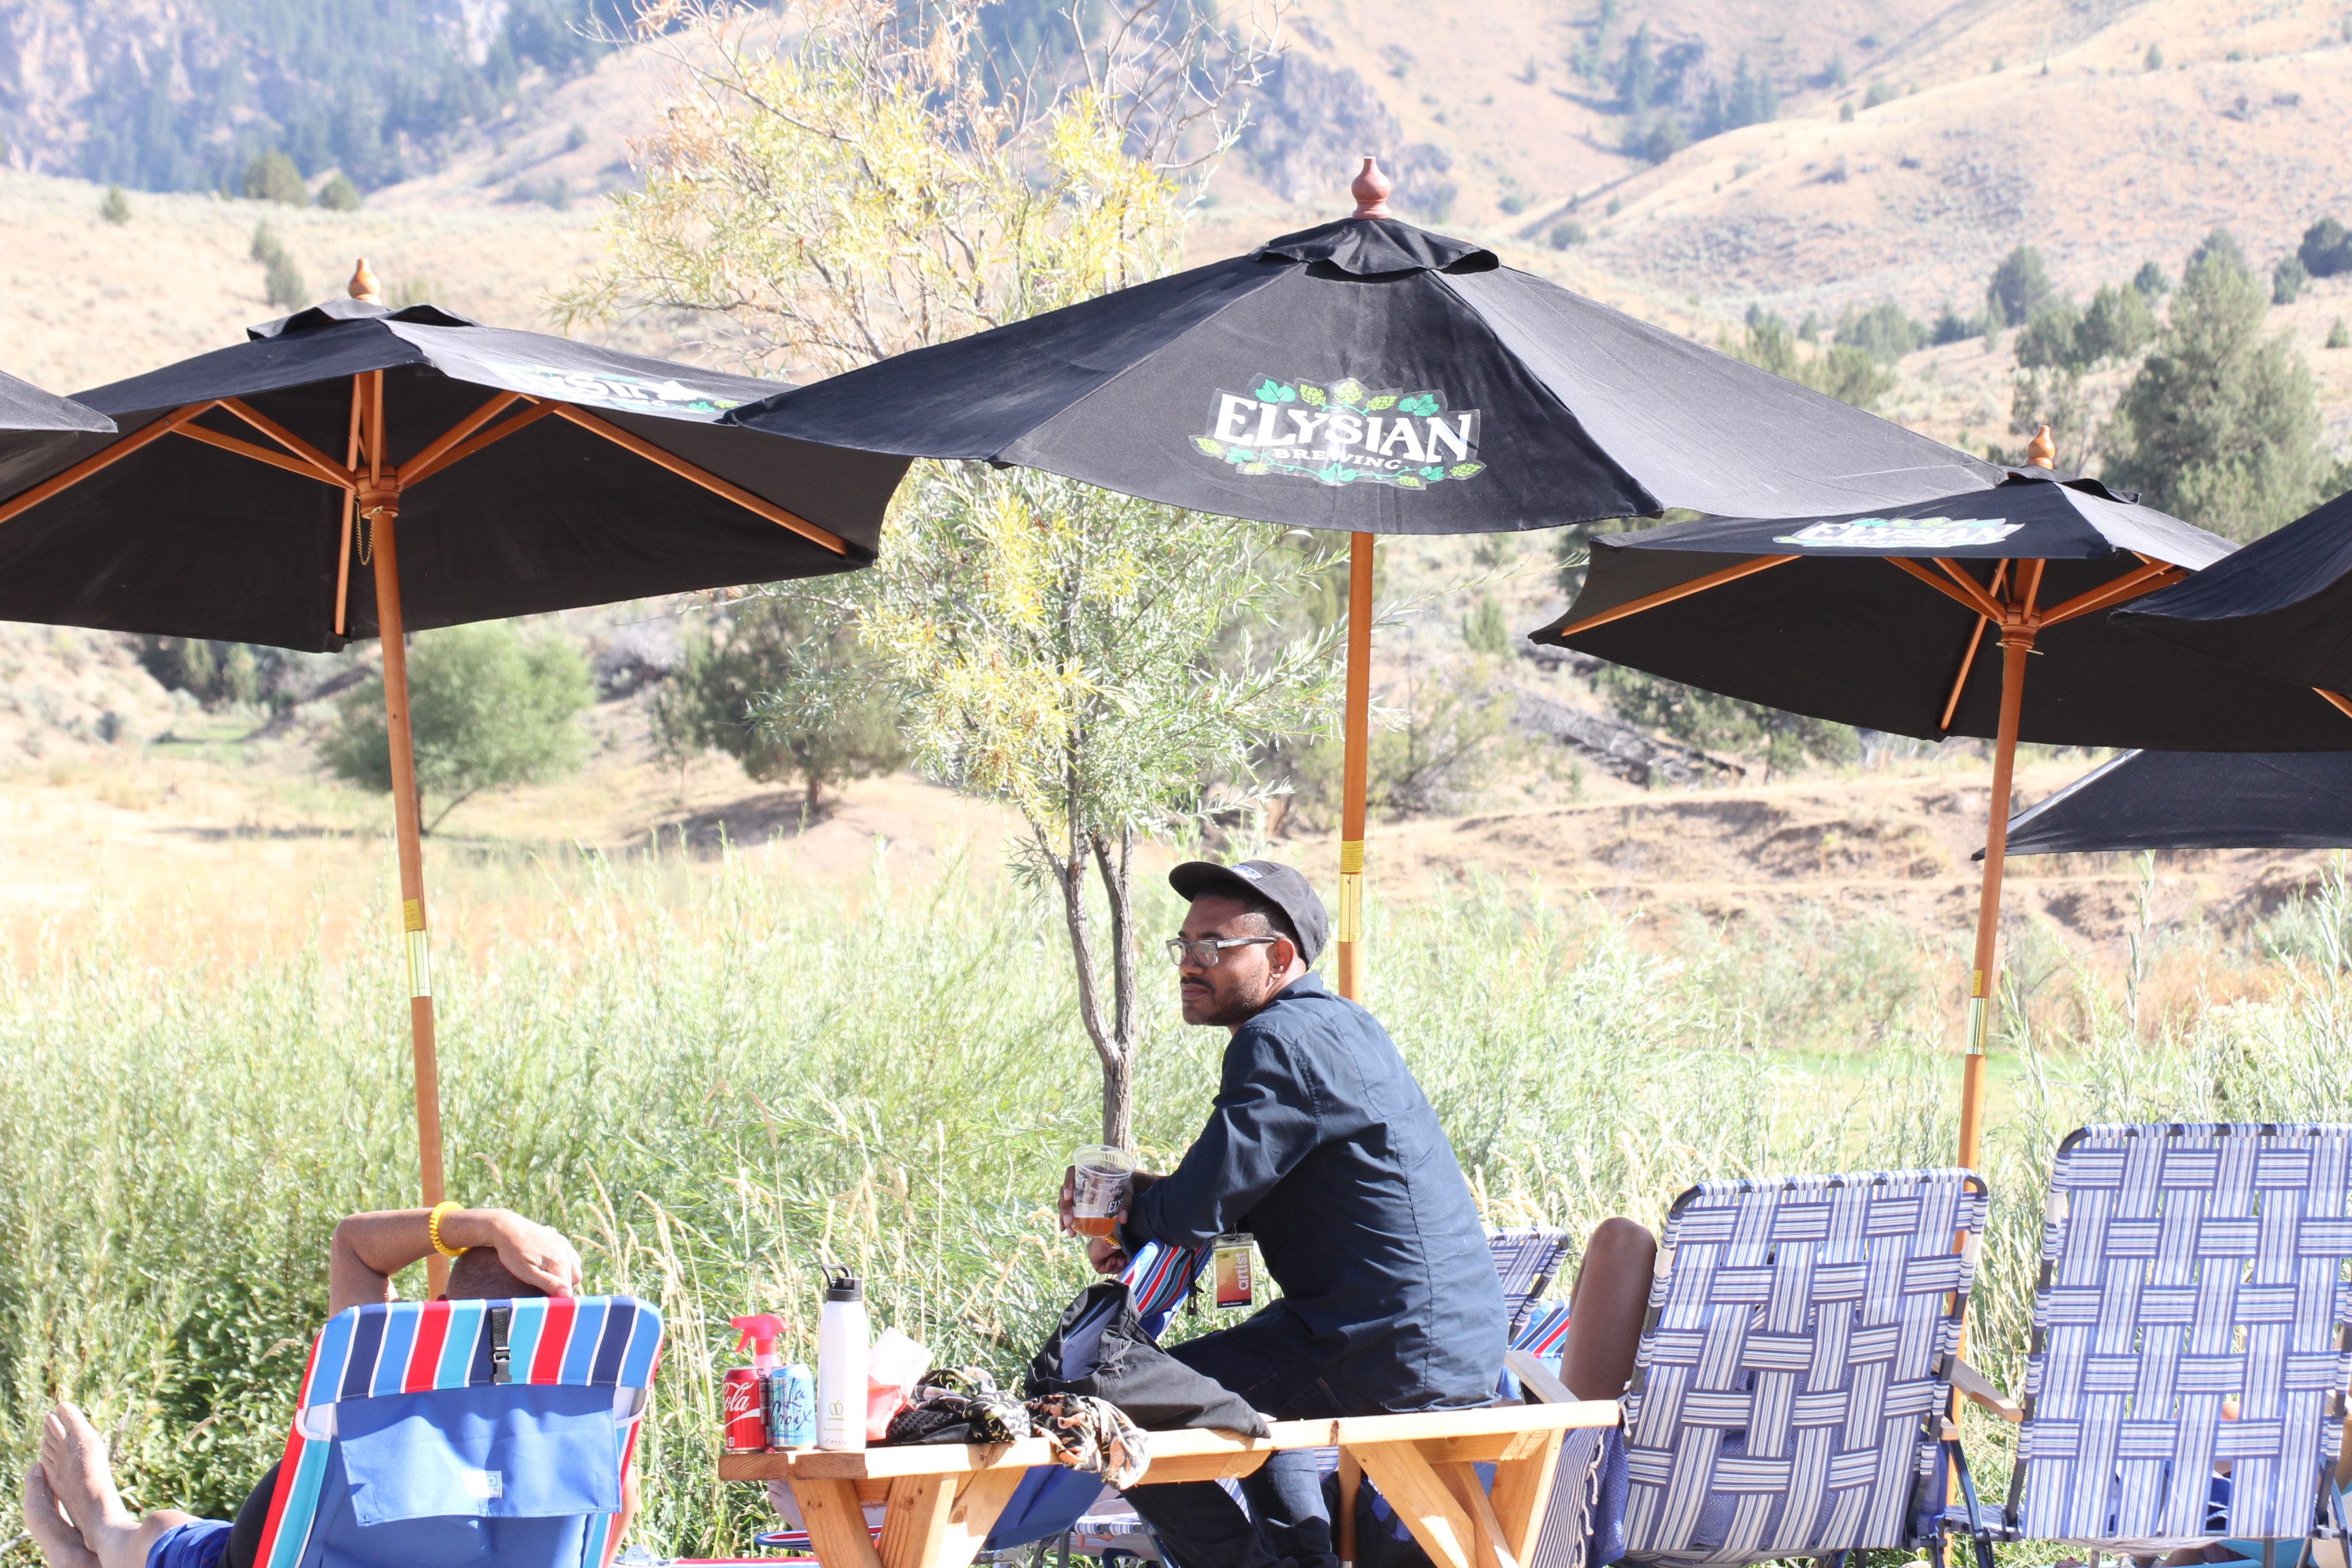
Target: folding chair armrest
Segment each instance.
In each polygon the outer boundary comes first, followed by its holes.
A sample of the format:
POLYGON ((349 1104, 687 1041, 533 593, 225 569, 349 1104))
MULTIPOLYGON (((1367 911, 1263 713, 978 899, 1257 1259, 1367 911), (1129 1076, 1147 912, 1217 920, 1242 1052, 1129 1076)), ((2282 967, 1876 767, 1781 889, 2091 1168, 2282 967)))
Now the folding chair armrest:
POLYGON ((1577 1397, 1538 1357, 1525 1349, 1513 1348, 1506 1351, 1506 1367, 1520 1383, 1524 1396, 1533 1403, 1559 1404, 1576 1402, 1577 1397))
POLYGON ((2021 1424, 2026 1415, 2022 1406, 2005 1394, 1985 1375, 1957 1356, 1947 1357, 1946 1369, 1951 1385, 1966 1398, 1999 1418, 2015 1424, 2021 1424))

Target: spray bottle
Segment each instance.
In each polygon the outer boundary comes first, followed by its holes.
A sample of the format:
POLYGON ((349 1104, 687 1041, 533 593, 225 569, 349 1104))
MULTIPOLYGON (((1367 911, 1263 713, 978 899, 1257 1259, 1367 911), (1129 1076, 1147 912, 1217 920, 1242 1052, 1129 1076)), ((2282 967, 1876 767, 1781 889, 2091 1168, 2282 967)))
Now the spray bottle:
POLYGON ((783 1327, 774 1315, 759 1314, 731 1318, 731 1325, 739 1331, 738 1352, 750 1348, 753 1356, 753 1367, 729 1369, 723 1382, 724 1447, 730 1452, 758 1452, 769 1447, 767 1400, 771 1371, 778 1365, 774 1344, 783 1327))
POLYGON ((817 1381, 817 1447, 822 1450, 857 1451, 866 1447, 866 1428, 869 1325, 862 1288, 856 1276, 836 1266, 830 1267, 820 1315, 817 1381))

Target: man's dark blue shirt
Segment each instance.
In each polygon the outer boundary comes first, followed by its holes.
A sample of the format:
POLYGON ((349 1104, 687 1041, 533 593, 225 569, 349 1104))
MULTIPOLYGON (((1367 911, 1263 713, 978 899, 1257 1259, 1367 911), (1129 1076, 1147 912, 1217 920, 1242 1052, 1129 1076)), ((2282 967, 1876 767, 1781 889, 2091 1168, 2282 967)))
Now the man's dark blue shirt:
MULTIPOLYGON (((1364 1008, 1334 994, 1312 973, 1295 982, 1238 1029, 1226 1049, 1213 1115, 1175 1171, 1137 1194, 1123 1239, 1198 1245, 1226 1232, 1251 1232, 1284 1296, 1231 1334, 1255 1364, 1296 1359, 1281 1376, 1261 1380, 1263 1408, 1281 1416, 1406 1411, 1478 1404, 1492 1398, 1506 1346, 1505 1306, 1474 1199, 1435 1113, 1385 1030, 1364 1008)), ((1220 1379, 1249 1394, 1229 1373, 1220 1379)))

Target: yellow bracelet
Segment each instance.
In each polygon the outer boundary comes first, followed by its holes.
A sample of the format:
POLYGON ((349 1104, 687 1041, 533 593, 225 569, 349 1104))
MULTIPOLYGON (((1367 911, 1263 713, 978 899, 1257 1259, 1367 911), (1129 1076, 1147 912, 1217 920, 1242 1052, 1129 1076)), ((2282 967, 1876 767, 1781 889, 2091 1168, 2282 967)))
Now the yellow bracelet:
POLYGON ((454 1259, 462 1256, 465 1249, 450 1247, 441 1237, 441 1223, 445 1213, 461 1209, 464 1205, 457 1202, 446 1200, 433 1206, 428 1216, 428 1237, 434 1250, 446 1258, 454 1259))

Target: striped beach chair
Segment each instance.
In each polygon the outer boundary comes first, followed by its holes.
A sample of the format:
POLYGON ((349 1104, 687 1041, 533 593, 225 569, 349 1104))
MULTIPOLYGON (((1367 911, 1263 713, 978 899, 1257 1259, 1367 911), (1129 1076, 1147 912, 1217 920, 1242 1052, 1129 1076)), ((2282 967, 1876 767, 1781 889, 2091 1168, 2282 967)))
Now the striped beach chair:
POLYGON ((2347 1520, 2334 1478, 2352 1364, 2352 1125, 2156 1124, 2084 1127, 2063 1142, 2054 1158, 2023 1400, 2011 1403, 1989 1391, 1973 1398, 2021 1425, 2017 1464, 2000 1520, 1979 1534, 2084 1543, 2138 1556, 2218 1539, 2250 1560, 2292 1563, 2319 1553, 2341 1563, 2347 1520))
POLYGON ((331 1319, 313 1347, 256 1558, 257 1568, 427 1568, 492 1563, 499 1568, 608 1568, 618 1543, 614 1527, 663 1336, 658 1312, 625 1296, 487 1301, 400 1302, 352 1308, 331 1319))
MULTIPOLYGON (((1707 1183, 1683 1194, 1669 1210, 1626 1408, 1624 1545, 1631 1559, 1679 1565, 1729 1565, 1872 1549, 1940 1550, 1945 1463, 1958 1453, 1944 1435, 1952 1363, 1978 1257, 1988 1189, 1974 1172, 1942 1169, 1707 1183)), ((1537 1562, 1573 1560, 1564 1550, 1529 1553, 1537 1562)))

